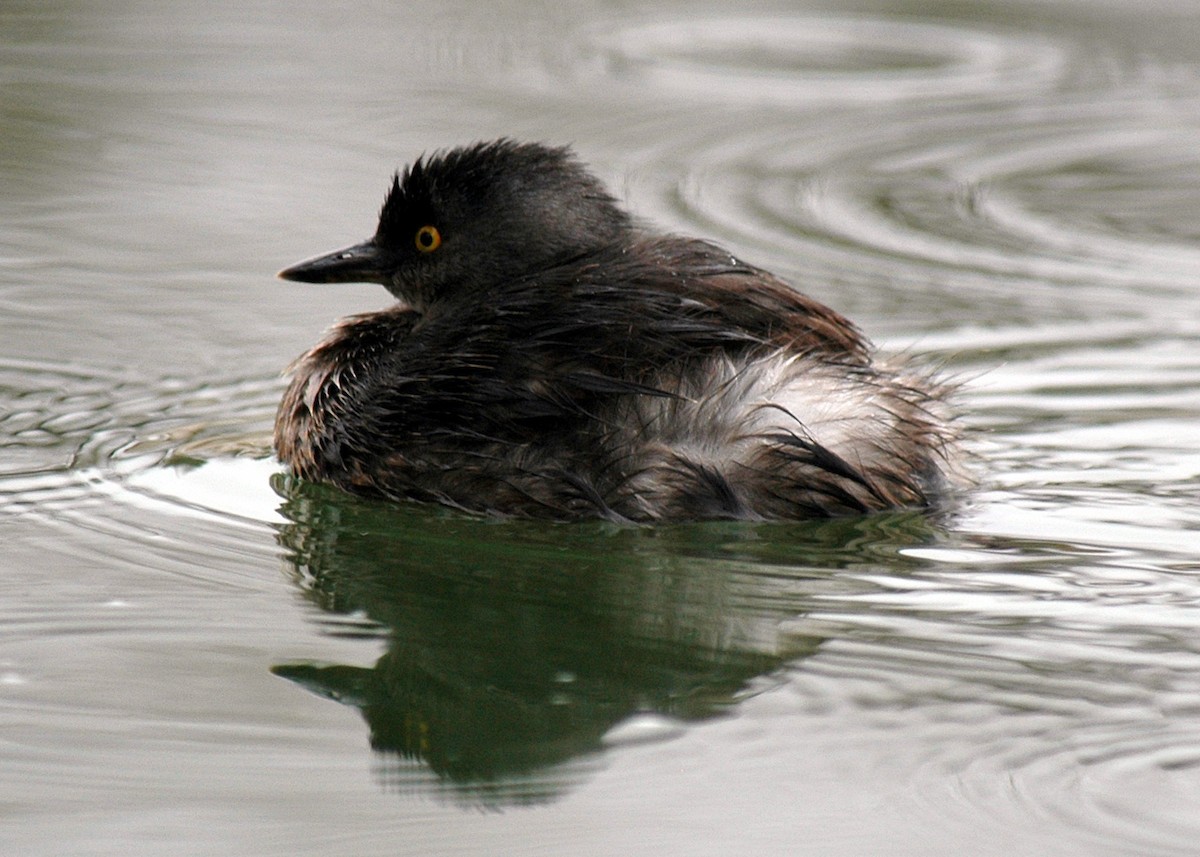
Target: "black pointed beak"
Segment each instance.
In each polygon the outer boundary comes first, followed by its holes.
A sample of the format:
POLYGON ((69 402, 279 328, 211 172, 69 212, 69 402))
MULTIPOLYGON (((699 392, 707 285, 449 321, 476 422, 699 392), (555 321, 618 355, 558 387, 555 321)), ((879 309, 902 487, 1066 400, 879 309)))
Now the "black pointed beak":
POLYGON ((388 256, 373 239, 356 245, 308 259, 280 271, 277 276, 286 280, 311 283, 366 282, 387 285, 390 281, 390 268, 388 256))

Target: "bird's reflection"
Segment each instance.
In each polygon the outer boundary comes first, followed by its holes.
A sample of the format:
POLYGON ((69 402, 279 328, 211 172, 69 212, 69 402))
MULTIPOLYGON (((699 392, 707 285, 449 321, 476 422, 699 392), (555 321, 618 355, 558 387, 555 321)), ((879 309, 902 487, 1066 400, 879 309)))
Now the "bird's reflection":
POLYGON ((879 542, 879 527, 899 527, 908 542, 925 527, 916 516, 903 516, 810 525, 711 524, 668 528, 485 521, 416 506, 402 507, 353 499, 335 490, 279 478, 277 485, 287 520, 279 535, 300 587, 341 632, 374 633, 386 640, 387 652, 371 667, 300 662, 276 665, 272 670, 312 691, 359 708, 369 727, 371 745, 381 756, 383 777, 394 785, 427 768, 467 800, 504 803, 550 799, 570 786, 616 724, 642 712, 664 722, 684 723, 718 716, 749 694, 771 686, 771 673, 816 649, 819 639, 779 633, 779 622, 801 613, 815 581, 827 580, 831 567, 864 562, 863 545, 879 542), (787 566, 776 560, 791 552, 787 566))

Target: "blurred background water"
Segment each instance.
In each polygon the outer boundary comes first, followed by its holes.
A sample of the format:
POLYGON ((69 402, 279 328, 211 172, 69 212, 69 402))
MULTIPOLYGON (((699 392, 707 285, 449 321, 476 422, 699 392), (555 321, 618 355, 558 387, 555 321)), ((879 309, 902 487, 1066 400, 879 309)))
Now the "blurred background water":
POLYGON ((42 3, 8 0, 0 8, 0 851, 20 855, 643 854, 1197 855, 1200 837, 1200 7, 1186 0, 1016 2, 569 3, 42 3), (301 287, 272 279, 283 264, 369 235, 391 171, 427 149, 503 135, 571 144, 634 210, 673 230, 711 237, 854 318, 885 349, 931 354, 968 382, 960 401, 982 483, 958 518, 943 523, 908 514, 804 525, 712 524, 650 528, 479 521, 436 510, 366 503, 282 477, 268 447, 282 368, 339 316, 387 305, 378 286, 301 287))

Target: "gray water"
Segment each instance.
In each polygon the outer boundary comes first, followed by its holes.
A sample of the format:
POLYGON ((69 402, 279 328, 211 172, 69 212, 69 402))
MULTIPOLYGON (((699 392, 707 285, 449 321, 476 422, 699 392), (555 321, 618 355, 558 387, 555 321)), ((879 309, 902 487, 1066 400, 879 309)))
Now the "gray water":
POLYGON ((495 4, 47 3, 5 0, 0 21, 0 853, 19 855, 644 855, 1196 855, 1200 845, 1200 8, 1189 2, 982 2, 495 4), (716 239, 854 318, 884 350, 929 354, 967 384, 959 401, 981 485, 949 522, 908 514, 807 525, 715 524, 649 528, 480 521, 432 509, 366 503, 284 478, 270 457, 269 434, 283 367, 338 317, 387 305, 381 288, 282 284, 272 272, 305 256, 368 236, 391 172, 423 150, 500 135, 571 143, 631 207, 668 228, 716 239))

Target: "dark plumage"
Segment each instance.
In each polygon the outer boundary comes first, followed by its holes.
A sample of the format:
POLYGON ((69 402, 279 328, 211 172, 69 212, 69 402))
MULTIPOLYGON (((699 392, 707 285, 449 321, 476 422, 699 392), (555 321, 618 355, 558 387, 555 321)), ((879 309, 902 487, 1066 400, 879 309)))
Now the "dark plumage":
POLYGON ((392 309, 347 318, 292 366, 293 379, 279 407, 274 438, 279 458, 294 474, 361 494, 438 502, 470 511, 558 518, 603 517, 639 521, 715 518, 799 518, 933 505, 947 486, 955 437, 943 411, 943 387, 922 372, 876 362, 859 331, 840 315, 707 241, 658 234, 636 224, 567 149, 502 140, 442 152, 419 160, 393 181, 372 240, 287 268, 280 277, 309 282, 380 282, 400 300, 392 309))

